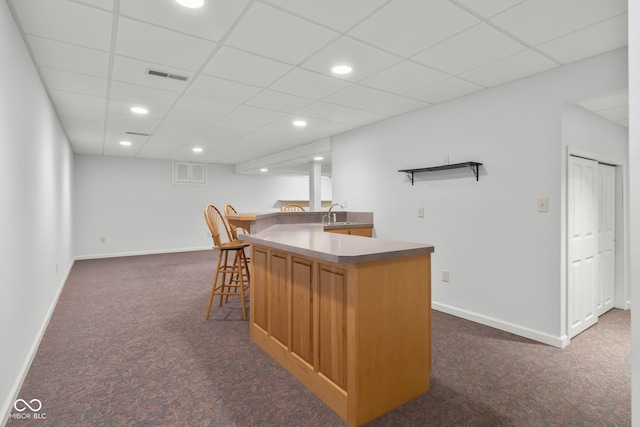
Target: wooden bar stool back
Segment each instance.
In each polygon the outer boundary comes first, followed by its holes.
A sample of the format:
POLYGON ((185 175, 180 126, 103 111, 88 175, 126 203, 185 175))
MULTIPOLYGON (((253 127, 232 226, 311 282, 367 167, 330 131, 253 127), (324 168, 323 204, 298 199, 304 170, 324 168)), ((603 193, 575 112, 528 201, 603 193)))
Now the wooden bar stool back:
MULTIPOLYGON (((224 212, 225 218, 230 215, 234 215, 237 214, 237 210, 230 204, 225 204, 223 208, 224 212)), ((232 224, 228 221, 227 220, 231 234, 232 238, 235 240, 239 239, 238 238, 238 233, 237 235, 238 227, 232 224)), ((245 234, 248 234, 248 231, 243 228, 239 227, 240 231, 245 234)))
POLYGON ((208 305, 206 316, 208 321, 214 297, 220 295, 220 306, 222 306, 223 296, 227 302, 229 296, 236 295, 241 296, 243 315, 243 319, 246 320, 246 306, 245 295, 250 285, 248 264, 245 250, 250 244, 244 241, 233 239, 229 228, 224 218, 218 209, 213 204, 207 204, 204 209, 204 215, 212 236, 214 244, 219 250, 219 254, 208 305), (223 241, 221 234, 224 229, 227 241, 223 241))
POLYGON ((282 212, 305 212, 305 208, 297 204, 289 204, 282 207, 282 212))

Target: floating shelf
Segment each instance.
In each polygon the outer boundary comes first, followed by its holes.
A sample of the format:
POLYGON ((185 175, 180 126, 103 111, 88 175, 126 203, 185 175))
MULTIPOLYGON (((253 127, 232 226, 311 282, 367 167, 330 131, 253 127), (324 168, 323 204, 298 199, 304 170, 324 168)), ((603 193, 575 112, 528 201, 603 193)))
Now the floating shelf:
POLYGON ((471 168, 478 182, 479 178, 479 167, 483 163, 475 162, 465 162, 461 163, 449 164, 444 165, 431 167, 400 170, 397 171, 406 173, 413 186, 414 182, 414 172, 428 172, 461 168, 467 167, 471 168))

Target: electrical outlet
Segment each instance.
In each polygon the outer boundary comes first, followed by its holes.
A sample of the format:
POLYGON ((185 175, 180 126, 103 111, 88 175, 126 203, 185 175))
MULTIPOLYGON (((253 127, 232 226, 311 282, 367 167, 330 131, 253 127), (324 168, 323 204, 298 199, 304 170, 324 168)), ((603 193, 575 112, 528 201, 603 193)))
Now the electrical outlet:
POLYGON ((418 216, 419 218, 423 218, 424 216, 424 207, 419 207, 418 210, 418 216))
POLYGON ((442 270, 441 274, 442 276, 442 281, 445 282, 449 282, 449 271, 447 270, 442 270))
POLYGON ((548 211, 548 199, 546 198, 539 198, 537 204, 537 211, 541 213, 547 213, 548 211))

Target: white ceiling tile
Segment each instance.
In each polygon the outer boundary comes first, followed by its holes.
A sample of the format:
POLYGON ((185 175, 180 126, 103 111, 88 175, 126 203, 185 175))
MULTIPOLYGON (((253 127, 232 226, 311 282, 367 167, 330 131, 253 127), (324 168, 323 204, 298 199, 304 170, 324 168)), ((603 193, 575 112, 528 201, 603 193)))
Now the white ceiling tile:
POLYGON ((461 75, 464 78, 484 86, 491 87, 540 72, 545 71, 558 66, 558 65, 547 58, 531 50, 526 50, 470 71, 461 75))
POLYGON ((185 70, 171 67, 165 65, 151 64, 147 62, 121 56, 115 55, 113 64, 112 79, 116 81, 161 89, 169 91, 184 92, 188 82, 172 79, 160 77, 148 74, 149 68, 173 74, 184 75, 190 79, 193 74, 185 70))
POLYGON ((251 125, 253 128, 265 125, 285 116, 285 113, 276 111, 253 107, 246 105, 242 105, 233 111, 224 119, 240 120, 251 125))
POLYGON ((115 54, 120 55, 191 71, 201 68, 215 48, 216 43, 155 26, 125 18, 120 18, 118 24, 115 54))
POLYGON ((337 91, 349 85, 349 83, 339 79, 299 68, 297 68, 270 86, 270 88, 278 91, 292 94, 314 99, 320 99, 337 91))
POLYGON ((240 51, 223 45, 216 53, 202 71, 202 73, 225 79, 257 86, 267 86, 279 78, 292 69, 292 66, 256 55, 240 51), (260 70, 259 74, 255 70, 260 70))
POLYGON ((141 117, 135 117, 129 114, 108 113, 107 122, 107 132, 125 135, 128 132, 147 134, 152 134, 161 122, 160 119, 141 117))
POLYGON ((116 99, 110 99, 108 106, 109 112, 127 115, 131 115, 133 117, 138 117, 154 119, 161 119, 168 113, 168 107, 164 106, 151 105, 149 104, 136 102, 124 101, 116 99), (131 108, 136 106, 143 107, 148 110, 148 114, 144 115, 139 115, 135 113, 131 112, 131 108))
POLYGON ((211 127, 195 138, 192 142, 201 146, 211 148, 224 145, 240 137, 248 132, 240 126, 233 126, 234 121, 225 123, 219 123, 211 127))
POLYGON ((486 24, 481 23, 413 57, 414 60, 439 70, 456 75, 526 49, 524 45, 510 38, 501 32, 486 24))
POLYGON ((370 105, 379 103, 392 98, 394 95, 381 91, 358 85, 352 85, 325 98, 324 101, 358 109, 364 109, 370 105))
POLYGON ((185 143, 181 141, 177 141, 173 138, 164 138, 151 136, 147 142, 139 151, 138 156, 146 158, 157 159, 165 159, 185 143))
POLYGON ((278 60, 295 66, 308 57, 310 52, 314 52, 337 37, 338 33, 261 3, 254 3, 244 17, 227 38, 226 43, 230 46, 278 60))
POLYGON ((348 125, 349 128, 372 122, 376 120, 380 120, 389 117, 379 113, 323 102, 317 102, 295 113, 301 116, 309 118, 320 119, 325 123, 334 123, 344 125, 348 125))
POLYGON ((89 5, 108 10, 109 11, 113 11, 114 1, 115 0, 74 0, 80 3, 84 3, 89 5))
POLYGON ((104 78, 108 78, 109 64, 109 54, 106 52, 42 38, 33 36, 27 36, 27 39, 38 65, 41 66, 104 78))
POLYGON ((432 104, 413 99, 398 96, 380 103, 371 105, 365 109, 368 111, 388 116, 396 116, 411 111, 426 107, 432 104))
POLYGON ((193 120, 215 122, 237 108, 240 104, 231 103, 229 102, 206 98, 185 94, 180 99, 176 104, 174 108, 167 117, 168 119, 175 120, 177 116, 184 117, 185 120, 193 120))
POLYGON ((175 1, 163 0, 128 0, 120 2, 120 12, 124 15, 206 39, 214 41, 219 41, 231 27, 241 14, 243 10, 250 0, 207 0, 201 9, 189 9, 178 5, 175 1))
POLYGON ((63 71, 45 67, 41 67, 41 72, 48 88, 57 90, 73 92, 103 97, 106 96, 107 86, 107 79, 63 71))
POLYGON ((157 137, 161 139, 172 139, 177 143, 184 144, 190 141, 195 137, 203 132, 208 126, 201 124, 199 126, 192 123, 186 123, 174 121, 163 121, 153 133, 153 137, 157 137))
POLYGON ((264 126, 264 121, 253 121, 237 118, 227 116, 220 120, 212 127, 208 129, 205 135, 208 135, 212 133, 217 132, 227 139, 231 138, 236 139, 251 132, 264 126))
POLYGON ((627 0, 538 0, 523 2, 490 19, 495 23, 526 42, 535 46, 585 27, 627 12, 627 0))
POLYGON ((257 87, 205 75, 199 75, 187 90, 189 94, 217 99, 234 103, 243 103, 259 92, 261 89, 257 87))
POLYGON ((104 110, 94 110, 76 107, 58 106, 57 111, 59 115, 62 119, 79 119, 102 123, 103 128, 104 126, 105 114, 104 110))
POLYGON ((112 141, 106 142, 105 140, 105 144, 103 152, 105 156, 114 156, 119 157, 132 158, 136 157, 140 147, 134 145, 128 146, 124 146, 120 145, 119 141, 112 141))
POLYGON ((49 92, 53 102, 57 106, 73 107, 92 110, 98 110, 104 113, 106 102, 106 97, 95 96, 72 92, 56 90, 51 89, 49 92))
POLYGON ((301 67, 310 70, 323 74, 332 76, 331 68, 336 65, 350 65, 353 69, 352 73, 341 75, 335 75, 335 77, 353 82, 357 82, 402 60, 400 57, 390 54, 366 44, 353 39, 349 37, 343 36, 311 57, 301 65, 301 67))
POLYGON ((12 3, 17 13, 20 17, 20 22, 25 33, 105 51, 109 51, 111 43, 112 23, 112 14, 95 8, 65 0, 14 0, 12 3))
POLYGON ((403 61, 395 65, 368 78, 360 82, 362 85, 399 94, 403 94, 415 89, 428 85, 437 81, 447 79, 448 75, 413 62, 407 61, 403 61))
POLYGON ((539 50, 547 54, 559 62, 565 64, 576 61, 608 51, 623 47, 628 44, 628 29, 627 25, 628 19, 627 14, 623 14, 577 31, 538 46, 539 50))
POLYGON ((150 136, 134 135, 124 135, 121 133, 115 133, 107 132, 104 143, 105 155, 121 155, 117 153, 122 153, 128 155, 134 155, 145 145, 150 136), (131 142, 131 146, 126 146, 120 145, 120 141, 126 141, 131 142), (114 154, 107 154, 108 151, 114 154))
POLYGON ((345 123, 351 125, 357 126, 361 126, 388 118, 388 115, 382 114, 376 112, 361 110, 357 110, 345 115, 343 119, 338 122, 345 123))
POLYGON ((526 0, 454 0, 458 3, 466 7, 487 18, 505 10, 506 9, 526 0))
POLYGON ((447 0, 395 0, 381 9, 368 19, 347 33, 352 36, 407 58, 450 37, 480 21, 478 18, 447 0))
POLYGON ((345 31, 369 15, 389 0, 351 0, 347 2, 343 0, 269 0, 270 3, 278 6, 313 21, 327 26, 341 32, 345 31))
POLYGON ((312 103, 312 99, 301 97, 267 89, 261 92, 246 102, 246 105, 267 109, 283 112, 291 113, 312 103))
POLYGON ((323 102, 319 102, 316 102, 308 106, 297 111, 296 113, 303 116, 330 121, 336 121, 341 122, 349 115, 362 110, 355 109, 350 107, 323 102))
POLYGON ((96 132, 103 133, 105 127, 104 120, 100 121, 89 120, 73 118, 61 117, 61 120, 65 128, 70 130, 75 129, 83 129, 92 130, 96 132))
POLYGON ((446 79, 408 93, 407 96, 408 96, 433 104, 442 102, 462 96, 484 89, 483 87, 452 76, 451 78, 446 79))
POLYGON ((168 107, 173 105, 180 95, 179 93, 160 89, 117 81, 113 81, 110 88, 110 99, 142 104, 168 107))

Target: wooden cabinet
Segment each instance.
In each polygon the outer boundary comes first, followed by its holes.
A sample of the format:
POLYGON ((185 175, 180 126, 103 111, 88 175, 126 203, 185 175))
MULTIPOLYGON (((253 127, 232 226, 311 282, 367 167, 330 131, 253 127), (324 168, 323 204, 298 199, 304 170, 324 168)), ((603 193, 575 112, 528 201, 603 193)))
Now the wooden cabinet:
POLYGON ((431 365, 430 253, 355 264, 336 264, 260 245, 252 244, 251 322, 251 338, 351 425, 359 425, 371 420, 428 390, 431 365))
POLYGON ((324 231, 327 232, 342 234, 354 235, 368 237, 372 237, 372 227, 340 227, 338 228, 325 228, 324 231))

